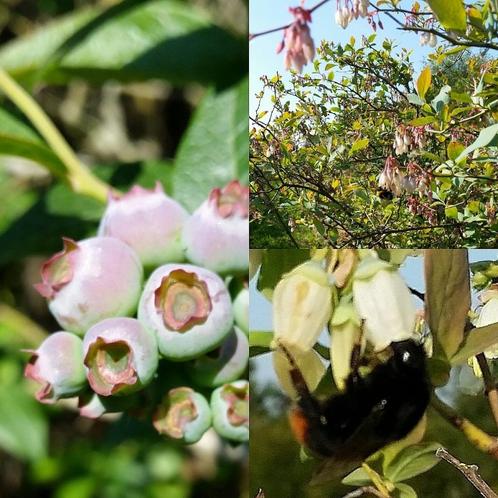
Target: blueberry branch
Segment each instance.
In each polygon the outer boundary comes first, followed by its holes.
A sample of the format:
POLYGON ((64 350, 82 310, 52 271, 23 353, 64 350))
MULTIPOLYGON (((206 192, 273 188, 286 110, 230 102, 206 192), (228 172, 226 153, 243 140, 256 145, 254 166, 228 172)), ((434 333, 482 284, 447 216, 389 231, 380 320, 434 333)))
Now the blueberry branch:
POLYGON ((27 117, 59 158, 66 168, 65 172, 59 173, 69 184, 74 192, 92 197, 102 202, 106 201, 110 187, 104 182, 95 176, 77 157, 75 153, 47 115, 35 100, 5 71, 0 68, 0 88, 5 94, 27 117))
POLYGON ((498 497, 477 472, 478 468, 476 465, 472 465, 464 464, 451 454, 444 448, 438 448, 435 455, 449 463, 464 475, 469 482, 478 490, 483 497, 488 498, 498 498, 498 497))

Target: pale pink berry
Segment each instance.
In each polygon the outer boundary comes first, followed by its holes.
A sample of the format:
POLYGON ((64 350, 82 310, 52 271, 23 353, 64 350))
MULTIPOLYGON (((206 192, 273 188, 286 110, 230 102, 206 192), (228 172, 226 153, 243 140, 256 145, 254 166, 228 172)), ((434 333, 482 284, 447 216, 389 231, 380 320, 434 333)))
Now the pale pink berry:
POLYGON ((245 272, 248 268, 249 227, 248 219, 249 205, 249 189, 235 180, 223 188, 216 188, 212 190, 208 198, 192 215, 185 224, 183 232, 183 244, 185 248, 187 258, 194 264, 202 266, 219 273, 232 272, 245 272))
POLYGON ((108 396, 116 394, 126 394, 140 389, 151 381, 157 369, 158 361, 158 352, 156 340, 154 334, 143 327, 137 319, 122 317, 103 320, 89 329, 85 335, 83 342, 84 363, 87 368, 87 378, 94 392, 103 396, 108 396))
POLYGON ((85 370, 83 364, 83 351, 82 340, 72 333, 60 331, 48 336, 35 351, 27 350, 33 354, 25 368, 25 376, 35 381, 42 386, 36 394, 36 398, 43 403, 53 403, 59 399, 73 396, 83 389, 86 384, 85 370))
POLYGON ((212 350, 218 346, 232 329, 233 315, 230 297, 227 288, 219 276, 206 269, 186 264, 181 265, 169 264, 156 269, 149 278, 141 298, 138 311, 138 318, 145 327, 156 334, 159 350, 162 355, 173 360, 188 360, 212 350))
POLYGON ((181 234, 184 223, 188 216, 187 211, 178 203, 165 194, 161 185, 158 181, 154 189, 149 190, 136 185, 125 195, 118 197, 111 194, 99 227, 99 235, 116 237, 126 243, 134 249, 144 266, 148 267, 155 266, 173 261, 180 261, 184 259, 181 241, 181 234))
POLYGON ((109 237, 95 237, 78 242, 65 238, 63 250, 53 256, 43 264, 41 271, 42 282, 34 286, 42 296, 47 298, 50 310, 60 325, 66 330, 82 335, 94 324, 107 317, 132 315, 135 311, 140 295, 143 272, 141 264, 133 249, 118 239, 109 237))

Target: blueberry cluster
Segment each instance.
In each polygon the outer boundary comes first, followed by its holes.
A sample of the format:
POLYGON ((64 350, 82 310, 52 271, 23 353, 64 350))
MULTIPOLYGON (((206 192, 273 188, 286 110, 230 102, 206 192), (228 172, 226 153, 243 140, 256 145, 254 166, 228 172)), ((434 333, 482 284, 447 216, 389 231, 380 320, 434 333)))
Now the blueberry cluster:
POLYGON ((214 189, 204 203, 191 215, 178 203, 166 195, 159 183, 152 191, 136 186, 122 196, 111 195, 96 237, 76 242, 65 237, 63 250, 44 262, 41 271, 42 281, 35 287, 47 300, 51 312, 63 330, 53 333, 33 352, 24 374, 41 385, 35 396, 42 403, 53 403, 62 398, 78 397, 80 414, 93 419, 110 412, 126 412, 148 418, 159 433, 189 444, 197 442, 212 425, 221 437, 240 442, 248 441, 248 409, 249 387, 245 377, 248 360, 248 188, 233 180, 223 188, 214 189))

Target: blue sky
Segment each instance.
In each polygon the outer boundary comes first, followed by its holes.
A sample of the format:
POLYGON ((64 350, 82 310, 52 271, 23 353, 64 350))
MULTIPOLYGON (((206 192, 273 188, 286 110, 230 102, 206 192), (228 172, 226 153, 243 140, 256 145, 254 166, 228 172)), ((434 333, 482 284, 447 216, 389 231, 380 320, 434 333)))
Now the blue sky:
MULTIPOLYGON (((250 283, 250 330, 272 330, 272 312, 271 303, 258 292, 255 287, 256 279, 254 277, 250 283)), ((408 285, 420 291, 424 291, 423 270, 423 258, 419 257, 408 257, 401 268, 401 273, 408 285)), ((274 381, 274 374, 272 368, 271 355, 267 354, 260 356, 253 360, 256 367, 254 371, 255 378, 260 382, 274 381)), ((470 262, 474 262, 484 260, 494 260, 498 259, 498 249, 483 250, 477 249, 469 250, 469 258, 470 262)), ((419 300, 415 300, 418 307, 422 304, 419 300)))
MULTIPOLYGON (((252 116, 256 104, 255 93, 262 89, 260 78, 263 75, 273 76, 277 71, 281 74, 287 74, 283 68, 283 54, 276 55, 275 50, 282 37, 282 31, 262 36, 250 41, 250 111, 252 116)), ((361 18, 350 23, 347 28, 343 29, 334 22, 336 1, 331 1, 314 12, 311 30, 316 46, 324 39, 342 43, 347 42, 352 35, 359 41, 363 35, 369 36, 373 32, 367 21, 361 18)), ((249 29, 251 34, 278 27, 289 23, 293 19, 288 10, 288 6, 299 6, 299 0, 250 0, 250 8, 249 29)), ((381 19, 385 30, 377 30, 377 41, 381 43, 383 39, 388 38, 396 41, 399 46, 413 50, 412 61, 417 72, 423 68, 425 57, 435 49, 427 47, 420 47, 418 34, 396 30, 395 23, 384 15, 381 19)), ((319 0, 306 0, 305 7, 310 8, 317 4, 319 0)), ((409 7, 412 2, 400 2, 400 6, 409 7)), ((308 65, 303 71, 309 70, 312 65, 308 65)))

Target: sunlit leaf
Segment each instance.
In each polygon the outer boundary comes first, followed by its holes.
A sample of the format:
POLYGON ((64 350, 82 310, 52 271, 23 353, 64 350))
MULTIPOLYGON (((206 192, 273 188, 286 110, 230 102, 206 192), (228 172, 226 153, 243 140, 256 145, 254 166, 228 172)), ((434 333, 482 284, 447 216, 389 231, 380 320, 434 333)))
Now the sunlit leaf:
POLYGON ((466 15, 464 3, 462 0, 427 0, 427 1, 440 23, 446 30, 465 31, 466 27, 466 15))
POLYGON ((431 84, 432 75, 430 67, 425 67, 422 71, 417 81, 416 85, 418 94, 421 99, 424 99, 427 92, 431 84))
POLYGON ((434 356, 450 358, 455 354, 463 340, 467 314, 470 307, 470 290, 469 271, 467 250, 463 249, 434 249, 425 251, 426 309, 426 319, 435 340, 435 352, 434 356))

